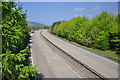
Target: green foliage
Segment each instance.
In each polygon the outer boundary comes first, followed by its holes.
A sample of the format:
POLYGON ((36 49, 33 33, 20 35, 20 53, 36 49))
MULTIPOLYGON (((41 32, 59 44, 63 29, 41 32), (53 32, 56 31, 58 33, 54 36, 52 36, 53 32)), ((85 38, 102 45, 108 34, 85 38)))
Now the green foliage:
POLYGON ((120 42, 120 39, 118 39, 118 34, 115 38, 115 35, 109 35, 111 34, 118 33, 118 16, 114 17, 114 16, 108 13, 106 12, 108 11, 104 11, 97 16, 92 19, 92 21, 91 21, 85 16, 81 17, 79 16, 75 18, 73 18, 69 21, 65 22, 59 22, 61 21, 53 23, 52 27, 51 28, 51 33, 57 35, 57 36, 65 38, 71 41, 74 41, 82 45, 90 47, 95 48, 102 50, 110 50, 108 49, 114 50, 118 50, 116 46, 117 46, 117 43, 114 42, 120 42), (113 45, 115 46, 111 46, 111 44, 113 45), (111 37, 113 38, 110 38, 111 37))
POLYGON ((60 21, 56 22, 54 22, 51 26, 51 33, 56 34, 56 30, 57 26, 62 22, 60 21))
POLYGON ((2 25, 3 23, 2 28, 2 80, 20 80, 27 79, 29 80, 35 77, 35 75, 37 72, 37 70, 35 66, 31 67, 31 66, 28 62, 27 58, 29 51, 27 44, 28 46, 28 40, 30 27, 28 25, 27 27, 26 17, 26 13, 23 13, 22 10, 22 6, 20 5, 17 6, 17 4, 13 2, 2 2, 2 25))
POLYGON ((37 30, 44 29, 48 29, 49 27, 45 25, 38 26, 36 25, 34 26, 29 26, 32 27, 28 29, 33 30, 37 30))
MULTIPOLYGON (((1 59, 2 51, 2 21, 1 23, 2 19, 2 11, 0 11, 0 78, 1 80, 2 76, 2 69, 1 71, 2 67, 2 57, 1 59)), ((0 2, 0 10, 2 9, 2 2, 0 2)))
POLYGON ((38 25, 35 26, 38 31, 40 28, 40 26, 36 26, 38 25))

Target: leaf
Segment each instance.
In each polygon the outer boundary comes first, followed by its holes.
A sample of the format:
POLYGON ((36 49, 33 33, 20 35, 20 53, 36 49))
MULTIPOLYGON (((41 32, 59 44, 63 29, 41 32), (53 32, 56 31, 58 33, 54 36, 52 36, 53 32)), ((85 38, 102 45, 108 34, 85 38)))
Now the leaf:
POLYGON ((7 71, 11 74, 13 73, 7 68, 7 71))
POLYGON ((21 78, 25 78, 27 77, 21 74, 20 76, 21 78))

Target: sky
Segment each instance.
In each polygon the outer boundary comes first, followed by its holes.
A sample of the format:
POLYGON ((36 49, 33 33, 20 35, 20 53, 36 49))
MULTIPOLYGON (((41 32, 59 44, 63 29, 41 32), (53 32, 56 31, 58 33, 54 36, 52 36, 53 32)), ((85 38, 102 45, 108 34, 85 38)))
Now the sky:
POLYGON ((23 11, 24 13, 26 9, 27 11, 27 17, 28 15, 27 20, 30 21, 37 22, 47 25, 53 25, 51 24, 57 21, 68 20, 69 20, 73 18, 74 17, 81 16, 81 17, 86 15, 90 20, 97 15, 103 11, 107 11, 107 12, 112 14, 117 15, 118 11, 118 2, 20 2, 23 3, 23 11))
POLYGON ((120 0, 18 0, 21 2, 116 2, 120 1, 120 0))

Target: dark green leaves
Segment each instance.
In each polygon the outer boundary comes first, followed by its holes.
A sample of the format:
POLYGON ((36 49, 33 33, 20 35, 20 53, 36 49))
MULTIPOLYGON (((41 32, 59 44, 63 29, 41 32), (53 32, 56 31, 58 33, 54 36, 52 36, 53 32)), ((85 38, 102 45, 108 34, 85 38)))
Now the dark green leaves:
POLYGON ((28 56, 29 50, 28 46, 29 34, 29 30, 26 28, 28 28, 26 20, 26 13, 25 15, 22 11, 22 5, 17 6, 17 4, 13 2, 2 2, 2 20, 3 18, 2 22, 3 26, 2 24, 2 80, 21 80, 25 79, 30 80, 30 79, 35 77, 35 74, 37 71, 36 67, 31 67, 31 66, 28 62, 28 56))

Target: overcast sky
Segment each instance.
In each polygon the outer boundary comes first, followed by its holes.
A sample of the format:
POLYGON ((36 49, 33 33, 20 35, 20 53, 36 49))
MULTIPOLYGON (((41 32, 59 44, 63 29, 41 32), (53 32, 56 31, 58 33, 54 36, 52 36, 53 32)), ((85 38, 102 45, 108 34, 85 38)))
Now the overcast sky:
POLYGON ((30 1, 30 0, 28 1, 30 2, 21 2, 23 3, 23 11, 27 10, 27 20, 31 21, 38 22, 48 25, 50 25, 54 22, 64 20, 69 20, 73 18, 74 17, 81 16, 85 16, 85 15, 91 19, 103 11, 107 11, 112 14, 117 15, 118 11, 118 0, 115 1, 117 2, 113 2, 111 1, 113 0, 108 0, 112 2, 31 2, 30 1))

